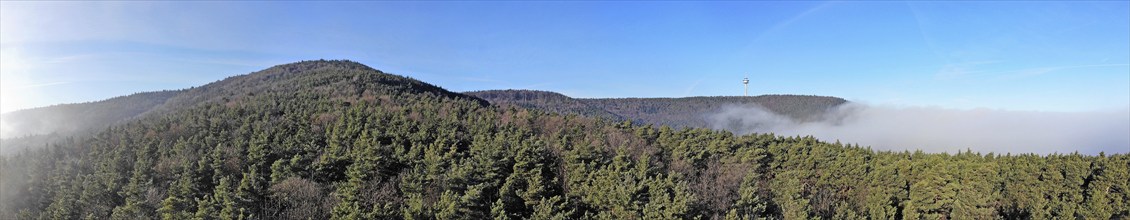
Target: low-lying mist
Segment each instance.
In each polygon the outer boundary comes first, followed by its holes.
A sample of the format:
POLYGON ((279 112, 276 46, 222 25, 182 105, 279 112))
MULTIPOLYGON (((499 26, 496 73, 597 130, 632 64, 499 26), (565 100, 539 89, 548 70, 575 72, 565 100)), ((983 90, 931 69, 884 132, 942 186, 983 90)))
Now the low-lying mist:
POLYGON ((725 106, 721 110, 705 116, 714 129, 722 129, 742 134, 756 133, 773 133, 786 136, 811 135, 822 140, 857 144, 877 150, 903 151, 920 149, 927 152, 956 152, 968 149, 984 153, 1035 153, 1040 154, 1077 152, 1086 154, 1111 153, 1127 153, 1130 149, 1130 108, 1114 111, 1076 112, 1051 112, 988 110, 983 109, 961 110, 930 107, 901 107, 877 106, 855 103, 848 103, 828 111, 820 120, 800 122, 753 105, 737 105, 725 106))

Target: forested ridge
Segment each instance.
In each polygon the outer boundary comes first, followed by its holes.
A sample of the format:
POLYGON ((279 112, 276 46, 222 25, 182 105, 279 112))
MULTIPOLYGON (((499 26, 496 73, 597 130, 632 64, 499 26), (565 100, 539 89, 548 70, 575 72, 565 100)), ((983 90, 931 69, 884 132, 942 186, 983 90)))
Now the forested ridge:
POLYGON ((404 77, 388 74, 351 61, 300 61, 182 91, 137 120, 127 121, 87 135, 73 137, 0 158, 0 219, 654 219, 1097 219, 1130 219, 1130 158, 1125 154, 997 155, 969 151, 956 154, 876 151, 851 144, 831 143, 808 137, 784 137, 771 134, 736 135, 725 131, 658 126, 490 104, 483 100, 404 77))
POLYGON ((179 91, 158 91, 138 93, 95 102, 56 105, 38 108, 16 111, 0 115, 0 139, 0 156, 14 154, 28 147, 36 146, 59 141, 71 136, 80 135, 88 135, 92 132, 102 130, 109 126, 134 119, 165 103, 166 100, 176 95, 179 91))
POLYGON ((676 98, 588 98, 576 99, 554 92, 530 90, 489 90, 464 93, 478 97, 499 105, 511 105, 562 114, 572 114, 614 120, 631 120, 636 123, 651 124, 658 126, 666 125, 675 128, 712 128, 711 120, 708 116, 719 112, 728 107, 758 107, 798 122, 807 122, 825 120, 826 113, 848 101, 836 97, 805 95, 762 95, 746 97, 738 96, 690 97, 676 98))
POLYGON ((612 121, 631 120, 631 117, 627 117, 610 112, 600 106, 593 105, 583 100, 572 98, 559 93, 545 91, 529 90, 487 90, 485 91, 479 91, 465 92, 465 94, 481 98, 488 101, 492 104, 501 107, 506 107, 511 105, 523 108, 535 109, 547 112, 563 114, 575 114, 581 116, 593 117, 612 121))
POLYGON ((4 120, 9 129, 4 132, 5 138, 14 137, 21 137, 36 134, 58 133, 62 135, 71 135, 84 132, 96 128, 103 128, 108 125, 136 117, 145 113, 157 106, 164 104, 166 100, 178 94, 178 91, 159 91, 155 92, 146 92, 123 96, 95 102, 56 105, 17 111, 3 114, 4 120))

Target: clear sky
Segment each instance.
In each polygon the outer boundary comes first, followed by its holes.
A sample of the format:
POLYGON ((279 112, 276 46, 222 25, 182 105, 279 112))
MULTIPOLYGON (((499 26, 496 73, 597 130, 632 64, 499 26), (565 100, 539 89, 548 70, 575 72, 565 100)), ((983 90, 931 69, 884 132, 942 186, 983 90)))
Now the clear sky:
POLYGON ((859 102, 900 106, 929 106, 959 109, 980 108, 1035 111, 1092 111, 1130 108, 1130 4, 1126 1, 1082 2, 892 2, 312 2, 2 2, 0 9, 0 111, 97 100, 144 91, 187 88, 289 62, 316 59, 351 59, 387 72, 414 77, 454 91, 497 89, 530 89, 556 91, 574 97, 665 97, 742 95, 741 78, 750 77, 751 94, 806 94, 836 96, 859 102))

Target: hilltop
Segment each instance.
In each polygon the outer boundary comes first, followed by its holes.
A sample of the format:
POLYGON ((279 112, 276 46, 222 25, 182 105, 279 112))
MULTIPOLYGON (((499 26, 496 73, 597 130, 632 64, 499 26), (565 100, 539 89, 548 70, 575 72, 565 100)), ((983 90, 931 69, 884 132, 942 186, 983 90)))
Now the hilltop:
MULTIPOLYGON (((21 110, 3 114, 3 137, 7 140, 32 140, 45 136, 65 136, 84 135, 137 119, 145 115, 160 115, 207 104, 239 105, 243 102, 262 98, 264 94, 283 93, 276 98, 303 101, 308 98, 345 99, 349 101, 382 99, 390 100, 392 94, 413 93, 438 97, 467 99, 487 105, 483 100, 445 90, 436 86, 406 77, 384 73, 359 63, 346 60, 327 61, 319 60, 279 65, 248 74, 230 77, 201 86, 178 90, 145 92, 98 101, 84 103, 64 104, 21 110), (300 91, 318 95, 314 96, 298 96, 300 91)), ((12 146, 0 149, 0 154, 13 152, 12 146)))

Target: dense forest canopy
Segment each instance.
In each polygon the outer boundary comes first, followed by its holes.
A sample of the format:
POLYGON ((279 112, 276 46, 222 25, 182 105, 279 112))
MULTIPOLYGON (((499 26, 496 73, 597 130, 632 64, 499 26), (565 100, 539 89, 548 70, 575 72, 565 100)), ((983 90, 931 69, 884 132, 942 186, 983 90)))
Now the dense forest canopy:
MULTIPOLYGON (((786 137, 769 134, 734 135, 730 132, 698 128, 678 128, 505 105, 493 105, 484 100, 404 77, 387 74, 355 62, 319 60, 280 65, 265 70, 180 91, 146 113, 85 135, 71 136, 0 159, 0 219, 707 219, 1064 219, 1130 219, 1130 155, 984 154, 968 151, 957 154, 877 151, 851 144, 831 143, 808 137, 786 137)), ((567 108, 594 111, 617 105, 582 99, 567 108)), ((616 116, 623 112, 604 110, 616 116)))

